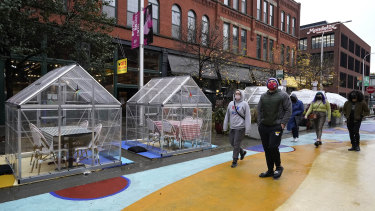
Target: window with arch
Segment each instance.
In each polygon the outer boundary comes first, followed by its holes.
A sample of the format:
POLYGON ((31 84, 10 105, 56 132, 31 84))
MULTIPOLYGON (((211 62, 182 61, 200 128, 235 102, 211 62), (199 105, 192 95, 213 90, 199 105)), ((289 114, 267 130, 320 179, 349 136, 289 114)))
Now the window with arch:
POLYGON ((196 41, 196 16, 194 12, 195 11, 189 10, 188 13, 188 23, 187 28, 188 26, 188 32, 187 36, 188 42, 192 42, 195 43, 196 41))
POLYGON ((181 35, 181 11, 179 7, 180 6, 174 5, 172 7, 172 37, 175 38, 180 39, 181 35))
POLYGON ((202 17, 202 32, 201 41, 202 45, 207 46, 209 39, 209 20, 207 16, 205 15, 203 16, 202 17))
POLYGON ((127 3, 127 25, 128 27, 132 27, 133 19, 133 14, 134 14, 139 11, 138 4, 138 0, 128 0, 127 3))
POLYGON ((148 0, 148 4, 151 5, 152 5, 152 11, 153 27, 153 32, 157 34, 158 32, 159 34, 159 5, 158 0, 148 0))

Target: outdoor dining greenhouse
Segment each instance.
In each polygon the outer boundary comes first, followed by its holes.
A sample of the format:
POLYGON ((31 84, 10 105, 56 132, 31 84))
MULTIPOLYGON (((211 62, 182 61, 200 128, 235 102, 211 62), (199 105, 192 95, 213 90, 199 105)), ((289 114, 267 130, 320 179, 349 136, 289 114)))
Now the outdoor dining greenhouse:
POLYGON ((79 173, 92 170, 121 165, 121 104, 87 72, 80 65, 72 64, 51 71, 21 91, 6 102, 6 139, 5 152, 6 160, 11 167, 18 182, 22 183, 79 173))
POLYGON ((211 147, 212 107, 211 103, 195 82, 190 76, 173 77, 155 78, 151 80, 128 101, 126 107, 126 144, 130 146, 140 146, 146 149, 150 152, 161 156, 165 156, 202 149, 211 147))

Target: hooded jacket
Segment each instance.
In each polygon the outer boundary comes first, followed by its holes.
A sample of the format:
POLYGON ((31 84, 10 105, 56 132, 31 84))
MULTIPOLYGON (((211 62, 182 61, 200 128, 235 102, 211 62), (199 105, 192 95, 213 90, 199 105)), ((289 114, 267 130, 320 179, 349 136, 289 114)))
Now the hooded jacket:
POLYGON ((304 110, 304 106, 302 102, 303 101, 298 100, 297 96, 293 93, 291 96, 295 97, 296 101, 296 103, 293 103, 292 101, 292 114, 287 125, 287 130, 293 130, 291 129, 299 125, 295 125, 300 123, 299 122, 298 120, 298 123, 295 117, 297 116, 301 116, 303 114, 304 110))
POLYGON ((251 123, 251 119, 250 110, 249 106, 247 102, 244 102, 244 92, 241 90, 235 90, 241 92, 241 99, 238 101, 235 100, 235 94, 233 97, 233 101, 231 101, 228 105, 224 121, 223 128, 224 131, 227 131, 228 125, 228 120, 230 123, 230 129, 240 129, 245 128, 245 134, 249 134, 250 133, 251 123), (236 111, 234 106, 238 107, 237 108, 238 113, 242 115, 239 116, 236 111), (244 119, 240 116, 243 116, 246 119, 244 119))

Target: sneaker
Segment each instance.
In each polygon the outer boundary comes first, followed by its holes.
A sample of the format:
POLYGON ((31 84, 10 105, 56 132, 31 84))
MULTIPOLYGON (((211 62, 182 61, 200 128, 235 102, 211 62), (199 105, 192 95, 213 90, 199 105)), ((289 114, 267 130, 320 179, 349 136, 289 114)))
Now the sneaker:
POLYGON ((258 176, 262 178, 268 177, 272 177, 274 174, 274 172, 273 171, 267 171, 262 173, 258 176))
POLYGON ((240 159, 241 160, 243 160, 247 152, 244 150, 242 154, 241 152, 240 159))
POLYGON ((275 172, 274 173, 273 178, 276 179, 280 177, 281 177, 282 174, 284 169, 281 165, 280 167, 277 167, 275 172))
POLYGON ((318 141, 319 145, 322 145, 322 142, 320 141, 318 141))
POLYGON ((296 142, 296 138, 293 138, 292 142, 296 142))
POLYGON ((299 140, 298 136, 297 138, 294 139, 295 142, 298 142, 299 140))
POLYGON ((237 166, 237 162, 232 162, 231 167, 232 168, 238 167, 237 166))
POLYGON ((355 149, 355 151, 360 151, 360 147, 358 146, 356 146, 355 149))

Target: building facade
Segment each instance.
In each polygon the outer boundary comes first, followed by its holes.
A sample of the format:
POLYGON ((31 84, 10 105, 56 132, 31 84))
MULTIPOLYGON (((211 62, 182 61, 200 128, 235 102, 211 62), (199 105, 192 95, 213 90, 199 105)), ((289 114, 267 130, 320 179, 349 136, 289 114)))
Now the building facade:
MULTIPOLYGON (((295 59, 295 51, 298 41, 300 17, 300 4, 291 0, 192 0, 185 1, 168 0, 145 0, 145 5, 153 4, 153 29, 154 35, 152 44, 145 47, 145 84, 151 77, 185 74, 192 74, 197 71, 198 67, 183 68, 177 64, 184 63, 197 64, 195 55, 187 55, 181 45, 185 40, 197 39, 193 42, 202 42, 206 32, 214 33, 213 28, 223 40, 221 47, 237 56, 236 61, 225 70, 220 70, 229 82, 228 89, 243 88, 249 85, 263 84, 266 77, 273 76, 272 64, 280 64, 288 60, 291 65, 295 59)), ((138 11, 138 0, 111 1, 111 7, 104 8, 108 15, 115 17, 117 21, 116 27, 112 34, 122 46, 123 51, 119 51, 116 59, 128 58, 129 73, 114 76, 115 89, 114 93, 120 100, 127 101, 138 89, 138 51, 130 48, 131 38, 132 15, 138 11)), ((216 94, 218 88, 215 84, 216 75, 208 72, 202 74, 204 82, 202 89, 207 90, 206 94, 216 94)))
MULTIPOLYGON (((300 16, 300 4, 292 0, 189 0, 185 1, 171 0, 144 0, 144 6, 152 5, 153 35, 153 43, 145 46, 144 57, 144 83, 155 77, 163 77, 173 75, 192 75, 196 78, 198 70, 197 63, 198 55, 187 51, 182 46, 187 42, 201 44, 209 40, 212 32, 216 32, 222 43, 216 47, 220 50, 231 52, 235 60, 217 70, 224 76, 222 86, 218 85, 218 77, 212 67, 207 67, 203 73, 200 85, 211 101, 215 100, 219 92, 254 85, 264 84, 267 77, 275 76, 275 66, 286 63, 293 64, 295 59, 295 51, 298 43, 300 16), (184 63, 190 64, 184 67, 184 63)), ((139 10, 139 0, 105 0, 109 5, 102 5, 102 12, 115 19, 116 23, 111 34, 117 47, 112 60, 106 63, 106 76, 100 75, 98 81, 119 100, 124 103, 139 90, 139 56, 138 49, 131 49, 133 15, 139 10), (117 74, 117 61, 127 57, 127 73, 117 74)), ((69 60, 65 60, 46 53, 38 57, 31 57, 26 63, 28 72, 27 77, 15 76, 14 95, 52 69, 74 62, 69 60)), ((0 92, 0 108, 3 108, 6 100, 5 90, 0 92)), ((3 58, 0 56, 0 72, 5 71, 3 58)), ((0 124, 4 124, 4 113, 0 111, 0 124)), ((0 84, 5 84, 4 74, 0 74, 0 84)), ((89 43, 85 43, 85 49, 90 49, 89 43)), ((72 3, 72 0, 65 0, 65 4, 72 3)))
MULTIPOLYGON (((300 27, 300 31, 299 50, 303 53, 307 53, 320 58, 321 52, 322 36, 323 38, 323 58, 329 60, 334 72, 331 83, 323 83, 325 91, 337 93, 345 97, 354 89, 361 90, 362 84, 362 75, 369 76, 370 72, 370 57, 371 47, 364 41, 342 23, 338 22, 329 24, 325 21, 315 23, 306 25, 300 27)), ((365 93, 366 100, 368 100, 368 93, 365 93)), ((324 79, 328 79, 326 75, 324 79)))

